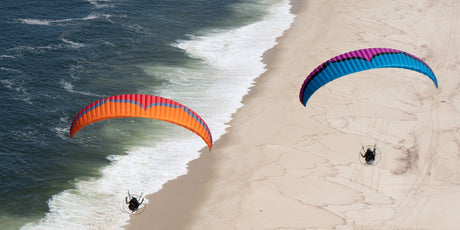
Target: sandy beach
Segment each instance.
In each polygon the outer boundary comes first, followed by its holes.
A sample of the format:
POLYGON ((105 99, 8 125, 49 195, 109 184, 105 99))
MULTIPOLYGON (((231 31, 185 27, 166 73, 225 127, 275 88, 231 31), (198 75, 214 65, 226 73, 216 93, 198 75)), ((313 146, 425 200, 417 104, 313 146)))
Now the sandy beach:
POLYGON ((233 117, 227 134, 215 142, 212 151, 203 150, 200 158, 190 163, 188 174, 166 184, 162 190, 147 197, 149 201, 143 214, 133 215, 127 229, 243 229, 460 229, 457 213, 460 209, 460 70, 460 22, 457 17, 460 13, 460 2, 453 0, 392 1, 372 0, 333 0, 305 1, 297 2, 292 11, 297 15, 293 25, 278 41, 278 45, 266 54, 267 69, 243 101, 244 105, 233 117), (414 71, 399 69, 385 69, 364 71, 333 81, 316 92, 305 107, 299 101, 299 90, 307 75, 321 63, 339 54, 368 47, 382 47, 398 49, 414 54, 424 60, 436 74, 439 85, 438 90, 427 77, 414 71), (380 161, 372 166, 364 166, 358 157, 361 145, 378 145, 381 155, 380 161))

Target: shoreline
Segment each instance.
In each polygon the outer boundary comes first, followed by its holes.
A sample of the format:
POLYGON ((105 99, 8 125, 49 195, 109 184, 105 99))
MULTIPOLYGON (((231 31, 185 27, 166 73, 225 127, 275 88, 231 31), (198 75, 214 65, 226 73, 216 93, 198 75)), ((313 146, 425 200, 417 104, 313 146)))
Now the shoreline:
MULTIPOLYGON (((216 158, 212 151, 208 151, 206 147, 200 150, 200 157, 189 162, 187 174, 181 176, 173 180, 169 181, 157 192, 146 196, 149 201, 145 210, 147 218, 138 217, 137 215, 131 216, 128 225, 125 226, 127 230, 132 229, 153 229, 171 230, 186 229, 194 219, 194 211, 200 207, 200 203, 206 195, 209 185, 208 183, 212 181, 216 158), (156 204, 152 211, 148 211, 150 204, 156 204), (155 222, 155 226, 150 225, 155 222), (188 190, 186 188, 194 188, 188 190)), ((276 50, 277 44, 262 55, 263 62, 267 68, 273 60, 276 50)), ((249 92, 242 98, 242 103, 245 107, 245 102, 251 95, 258 82, 262 80, 265 73, 256 78, 253 86, 249 88, 249 92)), ((291 13, 295 14, 299 11, 302 4, 301 0, 290 0, 291 4, 291 13)), ((227 132, 213 144, 213 149, 226 144, 226 136, 231 128, 231 126, 227 128, 227 132)), ((277 38, 278 43, 282 37, 277 38)), ((236 114, 232 114, 232 121, 235 115, 236 114)), ((236 113, 241 109, 240 107, 236 113)))
MULTIPOLYGON (((139 215, 132 216, 126 229, 185 229, 193 219, 193 211, 199 207, 200 201, 206 196, 207 182, 211 181, 212 169, 212 163, 214 159, 211 152, 206 152, 202 151, 200 157, 188 163, 188 173, 168 182, 158 192, 145 196, 149 201, 144 212, 139 215)), ((214 146, 218 145, 216 142, 214 146)))
MULTIPOLYGON (((408 4, 403 1, 394 1, 390 4, 382 5, 377 1, 354 0, 347 2, 299 2, 294 22, 278 41, 276 46, 264 54, 267 71, 256 79, 254 85, 243 99, 243 106, 233 115, 228 132, 215 142, 212 152, 202 151, 199 158, 190 162, 187 174, 166 183, 159 192, 147 196, 149 200, 145 212, 130 219, 127 229, 290 229, 302 228, 386 229, 391 227, 405 229, 449 229, 457 227, 455 214, 460 206, 460 166, 457 160, 459 138, 455 133, 460 126, 457 118, 460 113, 456 106, 460 103, 455 88, 460 82, 456 77, 460 71, 454 59, 460 45, 456 30, 460 24, 455 16, 460 7, 453 1, 408 4), (389 105, 381 109, 382 120, 388 123, 388 127, 403 127, 392 130, 380 145, 386 156, 376 167, 365 167, 355 160, 354 152, 365 135, 353 133, 353 126, 337 124, 321 104, 331 102, 342 102, 361 94, 354 89, 368 87, 357 80, 342 81, 343 85, 332 85, 317 94, 308 111, 298 100, 298 91, 306 75, 328 58, 353 49, 384 46, 404 50, 422 57, 433 69, 441 86, 437 92, 432 89, 432 83, 413 77, 394 84, 394 78, 385 79, 385 75, 399 75, 395 70, 383 70, 382 74, 374 72, 375 87, 384 86, 385 95, 396 95, 390 99, 412 102, 416 96, 421 100, 419 107, 405 117, 396 112, 405 110, 404 103, 383 101, 389 105), (437 37, 445 37, 450 40, 441 44, 437 37), (344 100, 339 95, 349 92, 344 100)), ((343 109, 339 103, 326 108, 331 111, 343 109)), ((348 119, 345 113, 340 119, 348 119)))

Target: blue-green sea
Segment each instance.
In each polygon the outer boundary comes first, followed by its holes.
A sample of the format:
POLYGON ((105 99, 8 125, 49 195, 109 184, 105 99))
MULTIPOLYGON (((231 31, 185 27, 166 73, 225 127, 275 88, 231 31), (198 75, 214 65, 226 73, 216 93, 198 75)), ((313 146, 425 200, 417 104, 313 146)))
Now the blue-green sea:
POLYGON ((241 101, 258 76, 267 69, 261 58, 264 52, 276 45, 276 40, 294 21, 289 0, 65 0, 3 0, 0 6, 0 104, 0 229, 121 229, 127 224, 130 215, 126 212, 124 200, 128 191, 134 194, 151 194, 159 190, 164 183, 186 173, 188 162, 199 157, 200 150, 207 151, 206 144, 195 134, 183 128, 164 122, 148 119, 115 119, 97 122, 82 129, 71 139, 69 133, 70 124, 79 111, 92 102, 113 95, 139 93, 166 97, 185 105, 199 114, 209 126, 215 141, 224 134, 233 113, 242 106, 241 101))

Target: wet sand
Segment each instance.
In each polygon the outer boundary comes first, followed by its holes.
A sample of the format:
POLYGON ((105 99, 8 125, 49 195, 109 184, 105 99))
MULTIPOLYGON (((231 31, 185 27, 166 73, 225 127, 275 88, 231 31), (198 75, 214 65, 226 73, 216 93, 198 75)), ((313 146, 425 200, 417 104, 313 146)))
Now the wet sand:
POLYGON ((234 115, 227 133, 215 143, 212 152, 204 151, 200 158, 190 163, 188 174, 166 184, 162 190, 148 197, 148 206, 142 214, 133 216, 127 229, 365 229, 460 229, 457 215, 460 205, 460 62, 458 55, 460 48, 460 2, 453 0, 395 1, 331 0, 327 1, 302 1, 298 7, 296 21, 269 53, 267 72, 258 78, 255 86, 243 100, 244 106, 234 115), (419 57, 429 64, 438 78, 439 88, 435 88, 429 78, 413 71, 398 69, 369 70, 333 81, 316 92, 305 107, 299 102, 298 94, 305 77, 315 68, 327 59, 345 52, 368 47, 387 47, 406 51, 419 57), (381 152, 380 161, 374 166, 364 166, 359 159, 360 146, 376 144, 381 152))

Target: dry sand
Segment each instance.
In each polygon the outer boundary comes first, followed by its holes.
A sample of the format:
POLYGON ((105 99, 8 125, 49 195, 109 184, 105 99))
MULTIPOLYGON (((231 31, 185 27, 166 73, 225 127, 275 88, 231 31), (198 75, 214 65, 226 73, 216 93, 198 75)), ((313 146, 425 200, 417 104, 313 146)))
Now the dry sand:
POLYGON ((277 46, 272 50, 267 72, 257 80, 256 85, 244 99, 244 106, 233 116, 228 133, 215 143, 212 152, 203 151, 202 157, 190 163, 188 174, 166 184, 161 191, 148 197, 149 203, 145 212, 133 217, 127 229, 243 229, 460 229, 460 160, 460 60, 458 56, 460 49, 460 2, 456 0, 328 0, 314 0, 300 2, 295 22, 279 41, 277 46), (421 58, 433 68, 440 86, 437 91, 428 77, 412 71, 397 69, 370 70, 336 80, 316 92, 305 108, 299 101, 298 94, 306 75, 325 60, 344 52, 369 47, 384 47, 404 50, 421 58), (361 165, 358 155, 361 146, 376 143, 382 153, 380 162, 374 166, 361 165))

